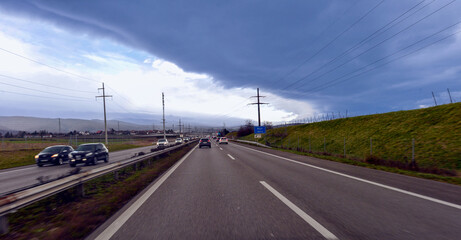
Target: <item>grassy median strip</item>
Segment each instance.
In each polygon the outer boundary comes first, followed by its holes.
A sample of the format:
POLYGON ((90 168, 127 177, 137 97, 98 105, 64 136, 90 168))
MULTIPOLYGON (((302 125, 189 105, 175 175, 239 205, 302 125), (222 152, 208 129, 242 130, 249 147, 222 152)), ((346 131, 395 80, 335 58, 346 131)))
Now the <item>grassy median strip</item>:
POLYGON ((38 202, 22 209, 15 213, 9 215, 10 231, 8 234, 0 236, 1 239, 83 239, 123 206, 194 147, 194 143, 181 149, 167 155, 163 156, 159 159, 154 161, 149 165, 146 160, 141 165, 142 169, 134 172, 133 167, 127 167, 119 171, 118 181, 112 173, 88 182, 84 183, 85 193, 85 197, 80 197, 77 193, 77 189, 70 189, 38 202))

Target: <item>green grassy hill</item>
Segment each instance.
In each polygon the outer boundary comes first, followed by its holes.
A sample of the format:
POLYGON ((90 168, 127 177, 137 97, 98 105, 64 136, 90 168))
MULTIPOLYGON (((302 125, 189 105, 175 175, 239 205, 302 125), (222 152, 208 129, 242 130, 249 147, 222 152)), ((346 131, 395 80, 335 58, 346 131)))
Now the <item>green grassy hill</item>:
MULTIPOLYGON (((415 142, 415 160, 419 167, 428 168, 436 168, 461 170, 461 103, 455 103, 428 108, 355 117, 302 125, 283 127, 270 130, 258 142, 274 146, 293 149, 299 148, 305 151, 311 151, 315 153, 326 153, 336 155, 343 155, 344 149, 344 140, 346 143, 346 156, 349 158, 364 159, 370 156, 370 137, 372 141, 372 155, 380 159, 389 160, 404 163, 410 163, 412 158, 412 138, 415 142)), ((253 134, 242 138, 248 140, 255 140, 253 134)))

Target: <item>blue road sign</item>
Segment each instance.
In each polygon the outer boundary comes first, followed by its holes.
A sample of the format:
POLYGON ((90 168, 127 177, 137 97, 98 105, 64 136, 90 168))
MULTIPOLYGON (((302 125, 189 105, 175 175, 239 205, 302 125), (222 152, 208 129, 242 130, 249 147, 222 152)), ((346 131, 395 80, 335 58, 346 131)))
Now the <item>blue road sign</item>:
POLYGON ((266 127, 264 126, 255 126, 254 129, 254 133, 257 134, 265 134, 266 132, 266 127))

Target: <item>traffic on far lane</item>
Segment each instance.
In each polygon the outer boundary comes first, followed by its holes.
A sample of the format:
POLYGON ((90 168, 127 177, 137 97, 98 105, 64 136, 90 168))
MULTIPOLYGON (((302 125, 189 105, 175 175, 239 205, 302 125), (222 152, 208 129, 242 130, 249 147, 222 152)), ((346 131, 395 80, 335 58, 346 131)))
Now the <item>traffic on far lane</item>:
POLYGON ((70 167, 74 167, 77 165, 75 164, 83 163, 86 165, 96 165, 98 161, 102 160, 107 163, 109 160, 109 152, 105 145, 101 143, 92 143, 88 144, 84 144, 80 145, 77 149, 69 154, 70 162, 70 167))
POLYGON ((61 165, 65 162, 68 162, 69 158, 69 153, 75 150, 71 146, 63 145, 55 145, 57 146, 52 146, 48 147, 43 150, 38 154, 35 156, 35 160, 38 167, 42 167, 45 164, 61 165))

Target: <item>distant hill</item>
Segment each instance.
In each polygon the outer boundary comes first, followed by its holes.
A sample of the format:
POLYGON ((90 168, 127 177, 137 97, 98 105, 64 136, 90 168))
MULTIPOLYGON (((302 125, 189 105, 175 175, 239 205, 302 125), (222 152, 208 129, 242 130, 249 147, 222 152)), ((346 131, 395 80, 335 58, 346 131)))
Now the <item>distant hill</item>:
MULTIPOLYGON (((344 143, 346 147, 347 157, 364 159, 370 156, 370 152, 375 156, 381 159, 397 161, 403 163, 409 163, 412 158, 412 138, 415 142, 415 159, 418 166, 429 168, 434 167, 461 170, 461 102, 414 110, 393 112, 347 118, 273 129, 268 131, 257 141, 280 147, 294 149, 298 148, 307 151, 318 153, 325 152, 340 156, 344 154, 344 143)), ((254 140, 254 134, 242 138, 248 140, 254 140)))
MULTIPOLYGON (((25 131, 30 132, 44 130, 57 133, 59 130, 59 118, 38 118, 34 117, 8 116, 0 116, 0 131, 4 132, 7 131, 25 131)), ((65 119, 61 118, 61 133, 64 133, 76 130, 77 131, 89 131, 94 132, 100 130, 104 130, 104 121, 100 120, 69 119, 65 119)), ((126 122, 124 121, 110 120, 107 122, 108 126, 108 130, 112 128, 116 130, 120 129, 121 130, 151 130, 153 125, 143 125, 126 122)))

